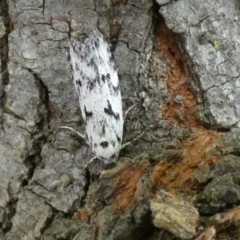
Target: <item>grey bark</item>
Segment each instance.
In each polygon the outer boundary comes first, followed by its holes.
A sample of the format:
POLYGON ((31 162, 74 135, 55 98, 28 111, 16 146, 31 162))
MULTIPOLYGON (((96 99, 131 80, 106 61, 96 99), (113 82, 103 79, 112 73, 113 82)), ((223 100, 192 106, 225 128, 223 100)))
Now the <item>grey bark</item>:
POLYGON ((193 73, 192 80, 196 82, 197 89, 199 96, 199 100, 203 101, 204 109, 204 113, 207 117, 207 121, 222 128, 239 127, 240 111, 240 106, 239 97, 240 92, 239 87, 239 69, 240 65, 239 54, 239 42, 238 38, 239 28, 239 5, 238 1, 230 1, 226 2, 222 0, 218 1, 179 1, 176 3, 170 3, 160 8, 160 12, 163 16, 169 28, 180 35, 182 39, 182 46, 190 59, 191 70, 193 73))
MULTIPOLYGON (((239 23, 240 10, 238 2, 233 0, 225 1, 200 0, 158 1, 154 3, 148 0, 136 1, 125 1, 109 0, 53 1, 2 0, 0 22, 0 57, 0 111, 1 115, 0 146, 0 239, 13 240, 23 239, 27 240, 82 239, 158 239, 161 229, 165 229, 180 239, 190 239, 196 236, 201 214, 213 215, 240 202, 240 187, 237 174, 239 167, 239 142, 240 96, 239 23), (205 182, 212 179, 198 196, 196 206, 192 200, 174 200, 171 194, 159 189, 156 193, 156 197, 150 197, 152 182, 150 176, 150 159, 154 165, 163 159, 170 160, 177 156, 181 155, 180 142, 187 138, 186 130, 171 121, 163 119, 164 112, 170 99, 167 86, 168 72, 168 64, 162 55, 154 50, 156 25, 160 13, 181 49, 191 75, 189 81, 198 98, 200 108, 196 112, 199 118, 210 127, 231 131, 218 144, 223 151, 223 155, 211 173, 207 174, 205 182), (125 150, 120 159, 116 167, 106 171, 99 170, 98 165, 90 166, 88 172, 81 173, 82 169, 92 156, 90 149, 73 134, 58 128, 63 125, 73 127, 83 133, 84 127, 78 104, 78 98, 73 86, 69 60, 68 45, 70 36, 81 39, 95 29, 100 30, 112 47, 120 81, 124 110, 134 103, 139 102, 138 106, 131 111, 125 124, 124 141, 130 140, 147 129, 142 138, 125 150), (142 172, 135 183, 142 191, 136 191, 130 208, 126 208, 122 198, 119 204, 116 199, 118 189, 116 185, 118 173, 123 171, 142 172), (81 213, 81 221, 75 215, 81 207, 86 213, 86 221, 81 213), (96 182, 88 176, 97 173, 102 173, 96 182), (124 209, 116 209, 116 204, 124 209)), ((180 103, 185 100, 180 96, 176 96, 180 103)), ((129 182, 133 181, 135 175, 130 174, 129 182)))

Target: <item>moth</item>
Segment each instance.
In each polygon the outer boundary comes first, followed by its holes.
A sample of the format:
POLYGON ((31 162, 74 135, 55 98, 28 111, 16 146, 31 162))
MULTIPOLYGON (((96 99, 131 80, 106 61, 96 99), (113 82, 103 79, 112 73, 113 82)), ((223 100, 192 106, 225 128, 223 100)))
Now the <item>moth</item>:
POLYGON ((89 145, 96 158, 107 164, 115 162, 118 157, 121 147, 123 131, 123 122, 122 101, 117 72, 110 50, 101 33, 95 30, 83 43, 73 39, 70 42, 70 54, 74 85, 78 95, 81 112, 86 128, 85 134, 80 136, 85 138, 86 143, 89 145))

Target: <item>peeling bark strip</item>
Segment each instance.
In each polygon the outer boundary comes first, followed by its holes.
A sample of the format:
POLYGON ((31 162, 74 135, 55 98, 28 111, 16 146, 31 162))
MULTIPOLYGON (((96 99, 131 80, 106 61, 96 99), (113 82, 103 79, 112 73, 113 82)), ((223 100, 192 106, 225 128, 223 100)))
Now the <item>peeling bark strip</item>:
POLYGON ((199 222, 199 215, 197 210, 191 202, 187 201, 180 195, 175 192, 168 192, 163 189, 160 189, 155 192, 154 198, 150 199, 150 205, 153 216, 153 221, 154 225, 160 229, 165 229, 182 239, 190 239, 195 236, 197 227, 199 222))
POLYGON ((105 199, 105 201, 116 209, 119 209, 124 212, 128 211, 135 203, 142 196, 147 193, 143 189, 144 184, 142 183, 141 178, 144 172, 149 166, 149 161, 142 161, 138 164, 131 164, 125 161, 116 168, 109 170, 104 171, 101 176, 101 184, 98 190, 97 195, 100 199, 105 199))

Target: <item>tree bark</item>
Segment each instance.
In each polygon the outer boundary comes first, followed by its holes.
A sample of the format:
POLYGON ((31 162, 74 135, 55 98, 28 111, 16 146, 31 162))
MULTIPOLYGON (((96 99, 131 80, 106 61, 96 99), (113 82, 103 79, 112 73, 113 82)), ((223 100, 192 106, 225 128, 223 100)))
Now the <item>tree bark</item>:
POLYGON ((0 31, 0 124, 0 239, 9 240, 97 239, 101 240, 134 239, 209 239, 239 239, 240 161, 240 87, 239 71, 240 67, 239 25, 240 7, 238 1, 186 0, 172 1, 168 0, 142 1, 107 0, 55 1, 1 0, 0 31), (124 124, 124 143, 132 140, 142 133, 141 137, 122 150, 116 165, 105 166, 99 161, 95 161, 82 171, 93 155, 86 143, 75 134, 59 127, 64 125, 84 133, 84 124, 79 108, 78 97, 74 89, 69 58, 69 40, 73 37, 81 41, 94 30, 100 31, 110 46, 118 70, 124 113, 133 104, 138 103, 129 113, 124 124))

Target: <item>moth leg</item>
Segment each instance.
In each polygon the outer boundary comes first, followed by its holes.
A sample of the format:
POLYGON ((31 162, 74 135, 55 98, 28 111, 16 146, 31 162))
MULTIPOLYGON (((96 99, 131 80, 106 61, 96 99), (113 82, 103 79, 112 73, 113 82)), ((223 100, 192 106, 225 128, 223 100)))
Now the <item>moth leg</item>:
POLYGON ((76 134, 80 137, 85 140, 85 135, 84 135, 80 133, 74 129, 70 127, 64 126, 58 127, 61 129, 67 129, 74 132, 76 134))
POLYGON ((128 142, 123 144, 121 147, 121 149, 122 149, 129 145, 133 142, 140 138, 146 131, 145 131, 138 136, 132 140, 128 142))
POLYGON ((125 113, 124 119, 124 123, 125 121, 127 116, 130 110, 138 104, 136 103, 134 104, 130 107, 129 107, 125 113))
MULTIPOLYGON (((121 148, 122 149, 129 145, 133 142, 140 138, 145 132, 145 131, 138 136, 132 140, 122 145, 121 148)), ((125 113, 124 119, 124 123, 125 122, 127 115, 131 109, 137 105, 137 103, 134 104, 130 107, 129 107, 125 113)))
POLYGON ((94 157, 91 159, 90 160, 84 167, 80 173, 81 175, 86 168, 87 168, 90 163, 97 159, 97 157, 94 157))

